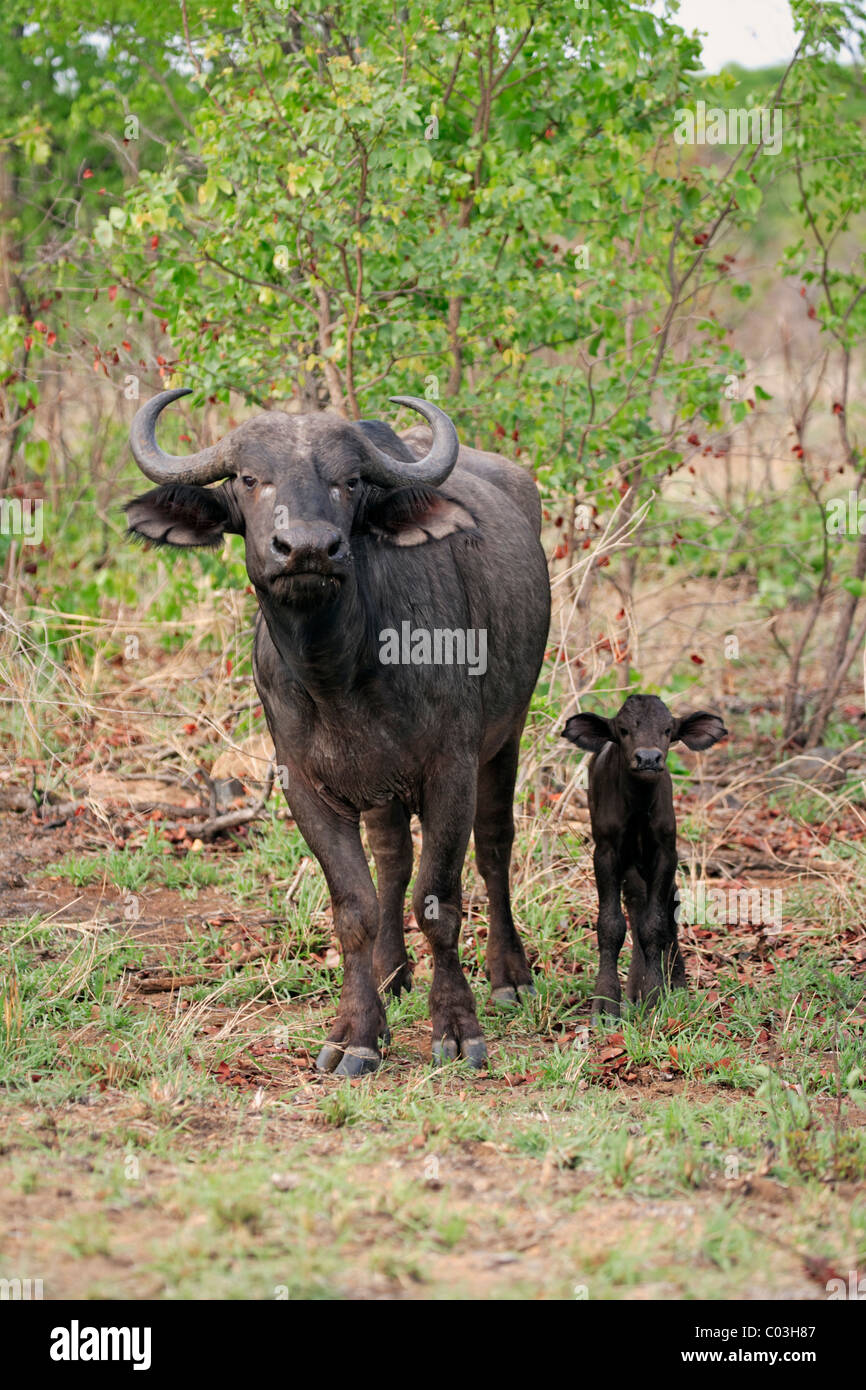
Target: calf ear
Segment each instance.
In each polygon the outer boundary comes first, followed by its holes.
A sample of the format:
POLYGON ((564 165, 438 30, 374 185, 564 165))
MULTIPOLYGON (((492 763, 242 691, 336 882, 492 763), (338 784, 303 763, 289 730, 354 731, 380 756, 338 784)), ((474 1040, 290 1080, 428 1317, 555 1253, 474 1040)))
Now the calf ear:
POLYGON ((570 717, 560 735, 583 749, 597 753, 609 742, 615 742, 615 736, 610 720, 591 713, 581 713, 570 717))
POLYGON ((370 488, 356 518, 355 529, 368 531, 386 543, 401 547, 421 545, 461 532, 469 533, 477 539, 480 535, 475 518, 460 504, 446 497, 435 489, 411 487, 392 490, 370 488))
POLYGON ((213 489, 188 485, 170 484, 156 488, 125 504, 128 524, 128 534, 146 539, 156 544, 177 547, 201 546, 214 547, 220 544, 225 532, 241 532, 241 527, 229 506, 224 487, 213 489))
POLYGON ((696 711, 677 720, 671 738, 671 742, 682 741, 689 748, 695 751, 705 750, 727 736, 728 732, 719 716, 703 711, 696 711))

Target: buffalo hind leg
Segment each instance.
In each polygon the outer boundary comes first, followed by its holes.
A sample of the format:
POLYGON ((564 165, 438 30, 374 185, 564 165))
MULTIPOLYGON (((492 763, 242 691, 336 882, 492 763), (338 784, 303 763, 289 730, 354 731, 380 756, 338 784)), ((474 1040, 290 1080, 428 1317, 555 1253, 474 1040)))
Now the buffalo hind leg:
POLYGON ((430 943, 433 957, 433 979, 430 992, 433 1061, 437 1064, 461 1057, 478 1069, 486 1064, 486 1046, 476 1012, 473 995, 459 961, 459 941, 462 913, 461 873, 472 826, 476 791, 474 772, 471 780, 451 776, 428 778, 423 791, 422 826, 422 851, 413 897, 416 920, 430 943))
POLYGON ((373 954, 374 977, 380 989, 386 989, 398 998, 402 990, 409 991, 412 985, 412 967, 406 951, 404 931, 404 904, 413 864, 413 846, 410 828, 410 816, 403 803, 395 799, 381 807, 377 807, 364 813, 364 822, 368 840, 376 863, 379 910, 379 924, 373 954))
POLYGON ((494 1003, 506 1006, 517 1004, 519 996, 535 994, 535 990, 521 939, 514 925, 510 896, 510 864, 514 836, 513 799, 519 752, 520 734, 519 729, 494 758, 479 768, 474 833, 476 864, 485 882, 489 903, 489 923, 486 967, 494 1003))
POLYGON ((317 1069, 351 1078, 376 1069, 381 1060, 378 1039, 387 1035, 384 1007, 373 976, 373 950, 378 927, 379 905, 361 840, 359 819, 348 820, 339 816, 302 785, 290 783, 286 793, 289 806, 303 837, 323 869, 331 896, 335 929, 342 948, 344 967, 343 983, 337 1015, 316 1063, 317 1069))

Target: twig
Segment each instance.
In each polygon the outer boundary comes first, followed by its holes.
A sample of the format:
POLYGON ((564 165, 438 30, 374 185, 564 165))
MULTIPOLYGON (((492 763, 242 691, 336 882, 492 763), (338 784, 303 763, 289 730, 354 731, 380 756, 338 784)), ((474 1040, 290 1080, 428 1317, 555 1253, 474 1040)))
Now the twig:
MULTIPOLYGON (((180 988, 211 983, 218 979, 218 973, 203 975, 191 974, 164 978, 144 979, 133 978, 133 983, 139 992, 149 994, 164 992, 171 992, 180 988)), ((285 943, 280 942, 265 946, 258 946, 228 961, 222 962, 222 966, 229 965, 233 971, 256 959, 267 956, 271 957, 279 953, 285 943)))
POLYGON ((257 819, 261 814, 270 796, 273 786, 275 770, 274 758, 269 762, 265 785, 258 800, 252 807, 244 808, 211 817, 206 821, 187 825, 187 832, 190 837, 209 841, 222 832, 257 819))

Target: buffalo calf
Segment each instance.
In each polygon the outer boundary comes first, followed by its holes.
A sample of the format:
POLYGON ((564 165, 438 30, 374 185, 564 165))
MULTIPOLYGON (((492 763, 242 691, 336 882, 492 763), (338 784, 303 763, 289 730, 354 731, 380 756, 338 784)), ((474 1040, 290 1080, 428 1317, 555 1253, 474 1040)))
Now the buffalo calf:
POLYGON ((692 750, 705 750, 726 736, 727 730, 719 716, 702 711, 676 718, 658 697, 633 694, 612 719, 584 712, 568 718, 562 736, 593 755, 589 771, 589 804, 594 845, 594 868, 599 904, 597 927, 600 961, 593 999, 593 1014, 619 1017, 621 992, 616 963, 626 935, 623 897, 632 931, 633 953, 626 989, 629 1000, 654 1002, 663 986, 686 987, 685 971, 677 937, 675 875, 677 866, 676 827, 671 777, 665 763, 670 744, 680 741, 692 750))

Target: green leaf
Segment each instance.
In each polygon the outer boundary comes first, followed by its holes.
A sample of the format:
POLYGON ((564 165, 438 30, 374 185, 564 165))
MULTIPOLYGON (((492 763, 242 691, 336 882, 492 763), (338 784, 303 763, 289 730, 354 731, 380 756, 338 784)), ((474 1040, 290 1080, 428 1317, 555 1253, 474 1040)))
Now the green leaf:
POLYGON ((110 221, 106 218, 101 218, 96 223, 94 227, 93 235, 96 242, 102 249, 107 250, 112 246, 114 239, 114 232, 110 221))

